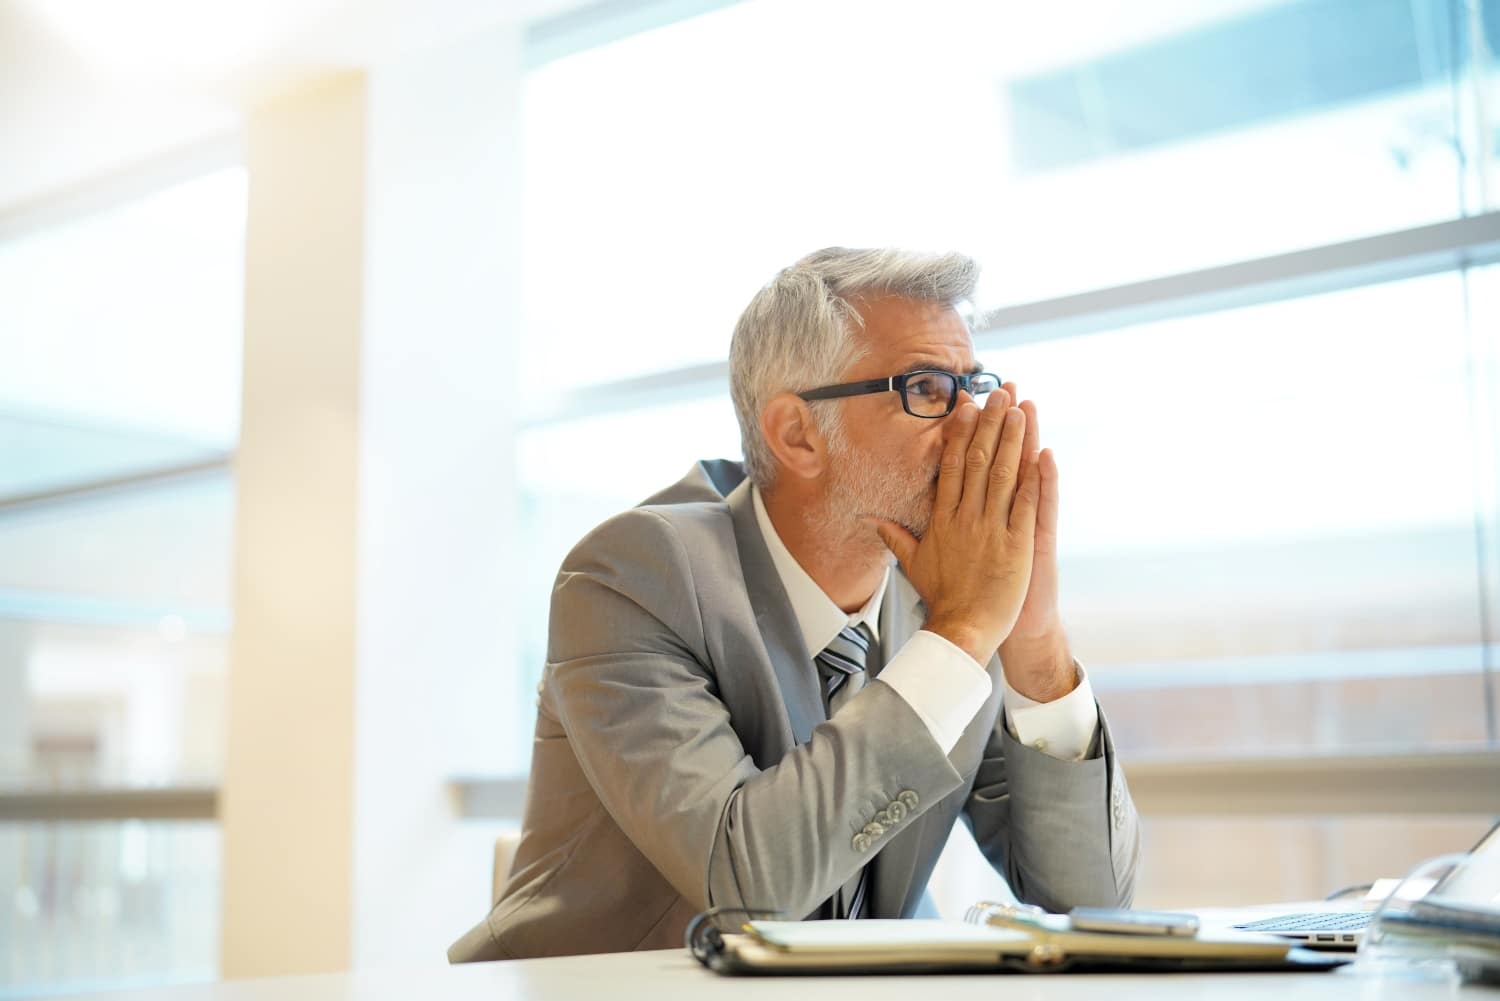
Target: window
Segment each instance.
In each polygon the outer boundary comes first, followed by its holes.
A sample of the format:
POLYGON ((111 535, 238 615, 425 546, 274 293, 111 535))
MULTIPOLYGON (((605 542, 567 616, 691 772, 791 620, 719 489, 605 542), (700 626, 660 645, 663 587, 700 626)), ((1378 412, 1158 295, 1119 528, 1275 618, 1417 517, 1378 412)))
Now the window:
MULTIPOLYGON (((540 426, 524 434, 518 444, 518 488, 526 558, 521 561, 521 698, 533 701, 546 655, 546 626, 553 580, 564 557, 587 530, 683 477, 699 458, 738 457, 738 425, 727 397, 652 406, 617 415, 611 414, 540 426), (656 442, 652 447, 600 448, 600 442, 656 442)), ((530 732, 518 734, 522 762, 529 761, 530 732)))
MULTIPOLYGON (((0 793, 177 787, 201 790, 206 818, 221 766, 234 490, 228 462, 238 436, 245 181, 243 169, 219 171, 100 213, 0 242, 0 541, 0 793)), ((29 991, 212 978, 218 957, 218 827, 203 821, 8 822, 0 826, 0 983, 29 991)))
MULTIPOLYGON (((1045 438, 1062 462, 1064 611, 1079 658, 1089 666, 1119 745, 1131 761, 1494 747, 1500 590, 1496 479, 1498 280, 1492 236, 1435 264, 1406 255, 1411 233, 1496 209, 1494 137, 1500 4, 1391 0, 1041 5, 927 4, 918 19, 900 5, 766 1, 731 5, 569 54, 552 45, 526 79, 525 371, 541 371, 567 343, 579 392, 559 403, 540 380, 521 384, 538 415, 517 448, 532 604, 521 621, 523 694, 530 700, 545 653, 547 584, 566 550, 598 521, 672 482, 693 459, 740 454, 727 391, 727 346, 738 311, 777 269, 821 245, 894 245, 967 251, 986 267, 977 306, 1000 320, 976 334, 981 360, 1039 402, 1045 438), (1380 258, 1359 274, 1312 273, 1295 252, 1324 247, 1380 258), (1292 272, 1231 307, 1209 295, 1242 262, 1240 273, 1292 272), (1103 302, 1165 303, 1170 319, 1107 321, 1103 302), (1043 320, 1012 323, 1012 305, 1043 320)), ((1391 821, 1383 867, 1400 869, 1394 845, 1423 845, 1469 821, 1391 821)), ((1345 874, 1330 863, 1304 869, 1284 894, 1320 895, 1345 874)), ((1141 899, 1179 905, 1170 880, 1148 876, 1141 899)), ((1195 820, 1152 821, 1191 842, 1195 820)))
POLYGON ((1487 570, 1475 524, 1475 401, 1462 275, 1442 274, 987 353, 985 362, 1041 401, 1044 436, 1057 450, 1065 482, 1061 566, 1073 642, 1107 699, 1116 738, 1138 754, 1328 750, 1362 747, 1480 745, 1487 739, 1483 678, 1485 625, 1476 584, 1487 570))
MULTIPOLYGON (((1476 208, 1484 150, 1465 145, 1466 6, 1449 0, 1335 0, 1204 4, 1172 0, 1122 5, 1080 0, 1026 7, 950 2, 924 4, 920 18, 903 5, 763 0, 735 5, 546 63, 528 75, 525 96, 527 365, 543 364, 555 343, 574 345, 587 383, 723 359, 738 310, 775 270, 817 247, 894 245, 963 250, 984 262, 983 307, 1029 301, 1440 221, 1476 208)), ((1487 3, 1485 25, 1492 52, 1500 35, 1494 3, 1487 3)), ((1483 83, 1494 94, 1493 66, 1483 83)))

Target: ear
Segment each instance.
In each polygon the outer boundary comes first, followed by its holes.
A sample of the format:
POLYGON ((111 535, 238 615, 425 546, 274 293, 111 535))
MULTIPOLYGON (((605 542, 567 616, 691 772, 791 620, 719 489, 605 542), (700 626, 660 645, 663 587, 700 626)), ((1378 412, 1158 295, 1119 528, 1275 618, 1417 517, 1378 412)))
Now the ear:
POLYGON ((812 479, 822 474, 826 468, 827 444, 813 419, 808 403, 793 393, 781 393, 772 398, 763 409, 761 416, 762 433, 779 466, 790 475, 805 479, 812 479))

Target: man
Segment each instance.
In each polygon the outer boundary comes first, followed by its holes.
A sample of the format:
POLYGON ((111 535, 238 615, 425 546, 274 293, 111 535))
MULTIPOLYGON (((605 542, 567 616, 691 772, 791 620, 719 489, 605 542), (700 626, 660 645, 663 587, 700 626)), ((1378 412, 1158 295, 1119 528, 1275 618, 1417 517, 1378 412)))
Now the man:
POLYGON ((748 306, 735 329, 729 368, 746 463, 700 462, 683 481, 590 532, 565 560, 555 587, 522 839, 502 898, 490 915, 449 949, 453 961, 676 947, 694 913, 719 906, 805 917, 911 917, 924 907, 925 884, 959 816, 1020 898, 1052 910, 1130 902, 1138 853, 1136 814, 1087 679, 1072 658, 1057 610, 1057 465, 1039 443, 1036 407, 978 365, 969 332, 955 307, 973 296, 978 267, 965 256, 835 248, 815 253, 780 273, 748 306))

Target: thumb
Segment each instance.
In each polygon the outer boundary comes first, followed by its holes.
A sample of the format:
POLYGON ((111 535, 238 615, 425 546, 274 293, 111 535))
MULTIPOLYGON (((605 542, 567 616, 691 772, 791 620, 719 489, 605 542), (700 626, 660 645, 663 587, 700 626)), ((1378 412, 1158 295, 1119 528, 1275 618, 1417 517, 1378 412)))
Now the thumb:
POLYGON ((918 539, 904 527, 892 521, 868 516, 865 521, 873 526, 883 542, 894 555, 903 569, 909 567, 918 546, 918 539))

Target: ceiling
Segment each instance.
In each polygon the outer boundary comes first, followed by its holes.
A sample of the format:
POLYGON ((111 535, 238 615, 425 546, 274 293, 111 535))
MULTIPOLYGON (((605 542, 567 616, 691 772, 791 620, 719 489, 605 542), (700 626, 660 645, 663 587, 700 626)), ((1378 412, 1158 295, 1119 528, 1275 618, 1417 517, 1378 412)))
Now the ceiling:
MULTIPOLYGON (((0 235, 51 205, 78 201, 78 190, 97 193, 139 168, 160 179, 152 161, 186 162, 190 151, 220 148, 235 137, 245 109, 312 77, 373 66, 484 31, 528 26, 536 39, 620 33, 620 23, 639 28, 723 6, 728 0, 0 0, 0 235)), ((1144 5, 1115 0, 1059 0, 1031 11, 963 0, 943 0, 995 25, 985 32, 991 58, 1016 72, 1057 61, 1048 54, 1048 38, 1074 59, 1080 51, 1105 50, 1183 28, 1185 24, 1279 5, 1286 0, 1160 0, 1144 5), (1068 31, 1036 30, 1036 21, 1067 21, 1068 31)))
POLYGON ((244 109, 301 79, 370 66, 475 33, 554 18, 592 4, 579 0, 238 0, 0 0, 0 218, 112 173, 237 131, 244 109))

